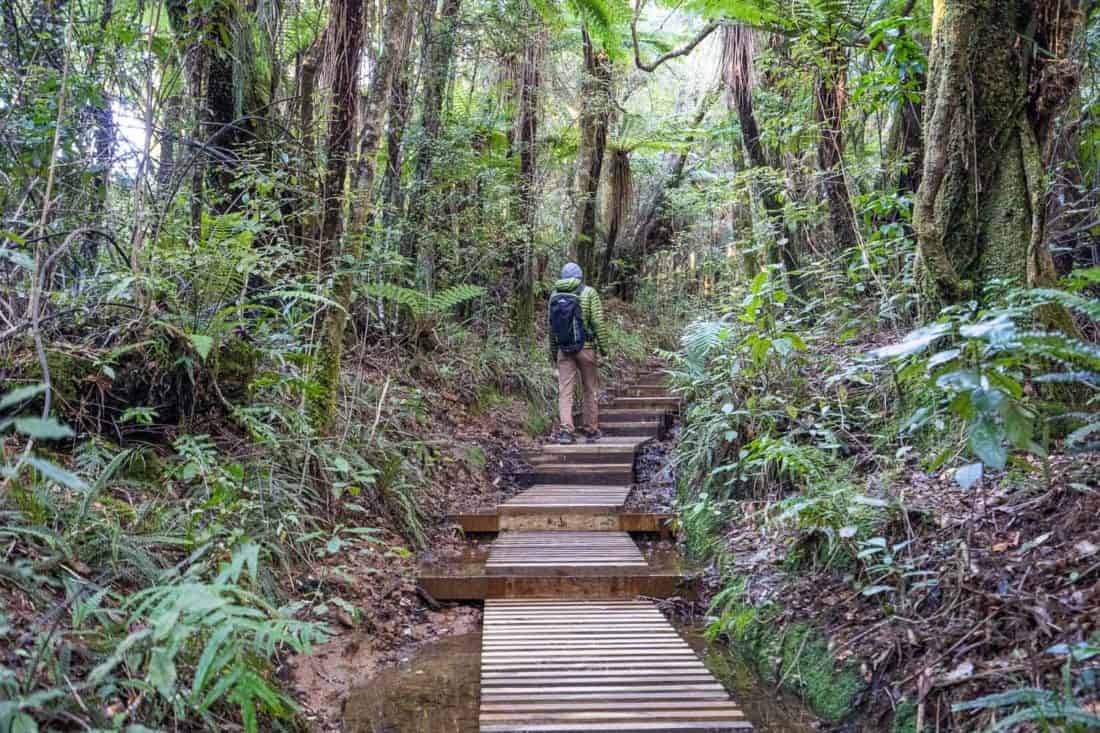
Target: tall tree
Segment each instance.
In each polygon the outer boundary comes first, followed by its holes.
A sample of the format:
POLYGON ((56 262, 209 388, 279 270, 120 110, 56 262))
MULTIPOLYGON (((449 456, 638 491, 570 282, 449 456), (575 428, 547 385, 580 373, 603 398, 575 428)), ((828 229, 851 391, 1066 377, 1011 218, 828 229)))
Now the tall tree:
POLYGON ((596 217, 599 188, 613 103, 611 60, 603 49, 597 49, 586 26, 582 28, 584 63, 581 90, 581 107, 575 190, 577 201, 572 248, 572 254, 585 273, 595 273, 597 263, 595 254, 596 238, 596 217))
POLYGON ((421 113, 421 132, 416 153, 416 160, 408 206, 408 219, 402 239, 402 253, 417 263, 416 281, 420 288, 429 291, 433 288, 435 279, 435 250, 431 237, 422 237, 427 214, 427 201, 431 186, 431 179, 435 153, 442 131, 444 101, 450 75, 455 38, 462 0, 443 0, 437 21, 430 25, 422 46, 424 84, 421 113))
MULTIPOLYGON (((1078 86, 1077 65, 1065 55, 1083 29, 1089 2, 1070 0, 1035 2, 1028 0, 935 0, 925 115, 925 162, 914 212, 921 264, 934 299, 948 302, 976 296, 982 284, 993 278, 1009 278, 1032 287, 1054 283, 1055 269, 1044 237, 1047 190, 1042 152, 1055 117, 1078 86)), ((1047 312, 1048 319, 1069 328, 1065 313, 1047 312)))
MULTIPOLYGON (((364 21, 362 3, 357 0, 333 0, 329 12, 327 35, 330 51, 332 97, 326 149, 327 168, 321 191, 321 239, 318 244, 320 272, 327 276, 336 263, 342 229, 341 217, 345 198, 346 182, 354 141, 360 59, 363 42, 364 21)), ((307 411, 311 424, 318 433, 327 433, 335 419, 343 338, 343 318, 338 318, 330 311, 342 309, 342 305, 328 308, 323 317, 323 324, 315 350, 317 363, 315 380, 319 386, 310 393, 307 411)))
POLYGON ((433 4, 422 1, 420 14, 408 13, 402 40, 401 57, 397 62, 392 83, 386 137, 386 163, 381 190, 381 222, 385 228, 392 227, 403 209, 402 202, 401 174, 403 163, 403 145, 405 132, 412 109, 412 88, 413 78, 411 64, 407 63, 412 50, 412 35, 419 15, 426 17, 426 22, 430 23, 431 15, 428 11, 433 4))
POLYGON ((843 165, 844 142, 843 125, 847 94, 846 88, 848 61, 844 48, 838 43, 828 43, 823 50, 823 56, 817 69, 814 90, 814 114, 820 128, 817 154, 828 211, 829 224, 834 248, 839 249, 854 246, 858 241, 854 211, 843 165))
MULTIPOLYGON (((362 246, 371 212, 377 168, 377 155, 382 133, 382 128, 396 67, 402 56, 402 38, 409 6, 407 0, 388 0, 381 28, 383 47, 374 65, 371 79, 361 105, 358 151, 351 177, 352 192, 348 226, 341 232, 338 228, 332 235, 340 238, 342 262, 357 263, 362 258, 362 246)), ((334 420, 345 336, 355 276, 354 270, 343 264, 336 267, 332 299, 337 305, 326 310, 322 329, 318 371, 319 395, 324 401, 314 411, 314 428, 326 433, 334 420)), ((339 46, 338 63, 354 63, 356 67, 347 79, 348 69, 344 68, 334 75, 333 94, 357 93, 358 52, 346 45, 339 46)), ((338 166, 346 169, 352 141, 341 134, 335 139, 330 131, 330 156, 335 143, 338 148, 345 161, 338 166)), ((344 44, 362 43, 361 18, 360 30, 349 31, 344 44)), ((342 188, 343 178, 335 180, 336 171, 330 170, 328 183, 333 189, 342 188)), ((333 105, 354 109, 354 99, 341 98, 333 105)), ((337 0, 354 4, 355 0, 337 0)))
MULTIPOLYGON (((723 28, 722 53, 720 65, 722 82, 727 94, 727 103, 736 110, 746 156, 751 167, 766 171, 770 167, 753 106, 755 44, 753 28, 743 24, 729 24, 723 28)), ((792 239, 787 235, 782 202, 772 182, 766 174, 757 187, 771 233, 767 254, 768 263, 774 264, 783 263, 793 289, 800 290, 801 286, 796 270, 798 266, 792 239)))
POLYGON ((518 186, 521 234, 518 252, 514 253, 512 269, 516 280, 513 320, 514 329, 522 338, 533 335, 535 307, 535 288, 534 257, 536 233, 537 196, 537 145, 542 68, 546 42, 540 26, 528 6, 528 15, 532 17, 533 37, 525 44, 517 82, 517 132, 515 145, 519 159, 519 173, 518 186))

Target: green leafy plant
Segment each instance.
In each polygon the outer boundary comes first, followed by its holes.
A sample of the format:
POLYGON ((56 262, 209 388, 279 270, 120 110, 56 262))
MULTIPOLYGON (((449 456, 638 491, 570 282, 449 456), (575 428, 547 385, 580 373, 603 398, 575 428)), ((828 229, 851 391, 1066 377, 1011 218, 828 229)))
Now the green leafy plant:
POLYGON ((244 579, 256 583, 259 549, 255 544, 245 544, 237 549, 212 582, 186 576, 177 581, 140 591, 123 606, 130 614, 128 626, 134 629, 112 656, 89 674, 89 683, 98 683, 138 652, 145 677, 130 684, 148 693, 156 693, 181 715, 187 709, 212 725, 211 708, 222 700, 237 707, 245 730, 252 733, 258 730, 260 716, 273 720, 286 720, 295 708, 294 702, 273 683, 268 660, 281 646, 296 652, 305 652, 325 637, 325 631, 314 623, 294 620, 286 610, 276 609, 239 583, 244 579), (181 685, 180 665, 190 668, 190 686, 181 685))
MULTIPOLYGON (((984 308, 976 302, 947 307, 936 322, 911 332, 903 341, 871 352, 874 358, 891 361, 899 390, 904 392, 904 385, 915 385, 915 399, 921 403, 904 425, 903 432, 913 432, 933 425, 941 429, 948 415, 964 423, 967 451, 977 460, 955 470, 956 482, 968 489, 988 470, 1004 469, 1013 450, 1045 460, 1049 449, 1051 422, 1068 419, 1084 423, 1066 437, 1067 447, 1085 449, 1087 438, 1100 429, 1098 413, 1073 409, 1059 398, 1052 386, 1067 387, 1087 405, 1095 405, 1100 393, 1100 347, 1062 333, 1039 330, 1032 325, 1036 309, 1051 301, 1078 308, 1088 316, 1096 311, 1095 303, 1074 294, 1060 291, 1019 291, 1000 283, 994 305, 984 308)), ((950 447, 931 461, 934 469, 952 456, 956 449, 950 447)))
POLYGON ((1055 690, 1031 687, 1021 687, 954 704, 951 709, 955 712, 962 712, 986 710, 1009 713, 998 719, 988 730, 993 733, 1020 729, 1024 723, 1044 732, 1083 733, 1100 728, 1100 716, 1079 702, 1077 684, 1095 689, 1095 669, 1088 670, 1089 681, 1085 681, 1085 675, 1076 678, 1073 672, 1073 663, 1088 660, 1100 655, 1100 647, 1097 643, 1081 642, 1073 645, 1060 644, 1050 648, 1046 653, 1065 658, 1061 671, 1061 688, 1055 690))

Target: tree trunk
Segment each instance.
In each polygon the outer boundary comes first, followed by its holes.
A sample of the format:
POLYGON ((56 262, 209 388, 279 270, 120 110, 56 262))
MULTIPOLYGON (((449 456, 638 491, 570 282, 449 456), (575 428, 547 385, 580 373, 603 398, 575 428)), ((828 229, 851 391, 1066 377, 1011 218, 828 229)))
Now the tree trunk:
POLYGON ((165 104, 163 127, 160 137, 160 158, 156 173, 156 183, 157 197, 162 203, 166 203, 175 190, 177 170, 177 149, 176 145, 181 129, 181 115, 183 103, 181 96, 177 94, 170 97, 165 104))
MULTIPOLYGON (((664 180, 658 183, 653 193, 639 212, 633 236, 633 249, 642 257, 655 250, 655 235, 662 227, 662 216, 668 193, 681 185, 686 167, 689 151, 695 139, 693 131, 684 137, 684 145, 676 155, 664 180)), ((716 91, 702 95, 690 126, 691 131, 698 129, 717 96, 716 91)))
MULTIPOLYGON (((326 148, 327 168, 321 192, 322 196, 321 239, 319 243, 319 271, 325 276, 334 270, 341 231, 341 214, 344 198, 349 160, 351 156, 358 89, 358 74, 363 38, 362 4, 356 0, 333 0, 330 10, 328 32, 332 50, 332 100, 326 148)), ((337 321, 327 308, 316 347, 316 388, 309 393, 307 415, 315 431, 322 435, 329 431, 335 419, 344 328, 337 329, 337 321)))
POLYGON ((225 41, 233 36, 234 15, 231 0, 216 0, 210 17, 205 19, 205 42, 208 48, 205 85, 204 134, 206 146, 213 153, 213 160, 207 167, 207 183, 211 191, 215 210, 221 213, 231 211, 235 206, 231 185, 236 173, 236 152, 241 143, 243 131, 236 114, 235 85, 239 80, 239 71, 236 77, 232 44, 225 41))
MULTIPOLYGON (((794 251, 794 243, 787 231, 782 203, 770 181, 763 181, 759 185, 761 201, 764 207, 771 236, 767 253, 768 264, 783 264, 792 292, 801 293, 803 289, 801 280, 798 274, 798 261, 794 251)), ((753 168, 770 168, 765 150, 760 138, 759 128, 755 116, 751 93, 735 95, 735 103, 748 161, 753 168)))
POLYGON ((581 94, 580 132, 575 189, 578 200, 574 227, 573 256, 587 276, 595 273, 596 213, 598 194, 612 104, 611 78, 612 70, 610 59, 604 51, 595 49, 586 28, 582 28, 584 51, 584 77, 581 94))
POLYGON ((525 46, 521 75, 518 105, 519 116, 516 146, 519 157, 519 197, 522 238, 513 269, 516 280, 513 322, 514 332, 522 338, 530 338, 534 332, 535 302, 534 261, 537 203, 536 195, 537 153, 537 139, 543 42, 537 34, 525 46))
MULTIPOLYGON (((409 61, 412 47, 412 36, 417 20, 417 14, 409 14, 404 32, 402 55, 394 71, 389 108, 386 144, 386 162, 381 193, 381 222, 383 227, 388 229, 394 225, 403 211, 401 176, 403 164, 403 139, 412 108, 412 72, 409 61)), ((425 16, 430 22, 431 15, 423 11, 419 14, 425 16)), ((431 8, 430 4, 424 3, 423 8, 431 8)))
POLYGON ((816 118, 821 127, 818 148, 818 163, 823 179, 823 185, 827 201, 829 222, 834 250, 839 250, 856 245, 858 241, 854 211, 843 168, 843 137, 842 128, 846 99, 847 59, 843 48, 833 47, 826 50, 826 56, 815 83, 814 102, 816 118))
POLYGON ((443 108, 448 84, 456 30, 462 0, 443 0, 439 18, 423 43, 424 65, 424 86, 421 121, 422 132, 418 147, 412 187, 409 198, 407 230, 402 235, 402 254, 417 262, 416 282, 419 287, 428 293, 433 289, 435 276, 435 252, 431 237, 420 238, 425 226, 435 148, 438 144, 442 127, 443 108))
POLYGON ((921 123, 921 103, 903 100, 896 115, 890 137, 891 148, 896 160, 900 163, 904 160, 904 165, 898 173, 897 188, 900 193, 911 194, 915 193, 919 187, 923 162, 923 147, 921 123))
MULTIPOLYGON (((1074 65, 1064 59, 1047 57, 1048 50, 1060 48, 1051 39, 1063 37, 1068 47, 1071 36, 1084 26, 1079 2, 1045 3, 1041 13, 1027 0, 936 0, 925 112, 925 157, 922 182, 916 200, 914 222, 919 244, 919 259, 934 305, 976 297, 991 278, 1008 278, 1027 286, 1051 285, 1055 279, 1054 265, 1044 238, 1046 191, 1042 146, 1051 120, 1076 87, 1074 65)), ((1052 325, 1073 329, 1069 315, 1049 308, 1042 316, 1052 325)))
MULTIPOLYGON (((357 262, 362 258, 362 246, 371 212, 377 165, 377 154, 395 67, 400 56, 401 37, 408 8, 408 0, 388 0, 381 30, 384 44, 373 70, 373 75, 362 103, 358 156, 352 176, 353 197, 350 206, 350 223, 340 236, 342 260, 357 262)), ((326 434, 335 419, 336 399, 339 389, 342 353, 355 276, 355 272, 345 264, 337 263, 332 298, 339 306, 325 310, 318 373, 319 394, 326 400, 315 412, 314 428, 326 434)), ((357 64, 348 89, 343 78, 334 79, 334 95, 357 91, 358 51, 343 50, 338 58, 345 54, 355 57, 347 62, 357 64)), ((347 43, 361 45, 361 27, 353 40, 349 29, 347 43)), ((334 103, 334 107, 349 104, 354 108, 354 101, 334 103)), ((345 144, 344 135, 334 141, 340 145, 345 144)), ((345 157, 349 151, 340 147, 345 157)), ((333 138, 330 134, 330 156, 333 138)), ((350 146, 350 134, 345 142, 350 146)), ((334 213, 339 214, 339 206, 334 213)))
POLYGON ((318 63, 317 59, 318 47, 321 42, 320 38, 315 44, 308 49, 302 61, 299 79, 299 89, 298 126, 303 158, 307 169, 312 170, 315 158, 314 117, 314 96, 318 63))
POLYGON ((619 235, 627 218, 634 196, 629 151, 616 148, 612 153, 607 198, 608 202, 606 216, 608 229, 606 246, 599 272, 599 283, 604 284, 611 282, 612 264, 619 235))

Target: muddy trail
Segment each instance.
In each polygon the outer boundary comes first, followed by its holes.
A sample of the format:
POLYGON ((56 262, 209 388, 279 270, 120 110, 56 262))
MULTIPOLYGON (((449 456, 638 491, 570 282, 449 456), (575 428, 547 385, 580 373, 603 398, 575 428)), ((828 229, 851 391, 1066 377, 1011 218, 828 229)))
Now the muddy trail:
POLYGON ((463 529, 463 540, 435 548, 421 559, 416 578, 417 593, 433 609, 413 633, 421 638, 384 657, 336 648, 327 662, 312 667, 319 676, 340 665, 375 664, 382 670, 348 692, 340 725, 346 730, 379 733, 471 733, 755 730, 770 733, 798 733, 815 729, 813 719, 799 703, 764 688, 747 668, 707 645, 695 620, 681 612, 700 597, 704 574, 684 562, 671 539, 673 477, 666 466, 680 400, 666 392, 661 373, 652 370, 613 390, 601 409, 602 440, 525 449, 515 465, 520 491, 501 490, 498 504, 451 517, 463 529))

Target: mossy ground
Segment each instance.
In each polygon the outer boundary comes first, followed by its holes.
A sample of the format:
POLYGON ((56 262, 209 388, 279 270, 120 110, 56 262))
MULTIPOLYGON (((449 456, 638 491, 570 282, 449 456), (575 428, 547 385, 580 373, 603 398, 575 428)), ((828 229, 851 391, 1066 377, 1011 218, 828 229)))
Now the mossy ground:
POLYGON ((826 638, 815 628, 807 624, 797 623, 781 626, 773 623, 774 613, 745 606, 737 612, 738 621, 726 627, 732 650, 767 683, 799 696, 815 714, 825 721, 838 722, 852 715, 858 695, 867 686, 855 664, 837 662, 826 638))

